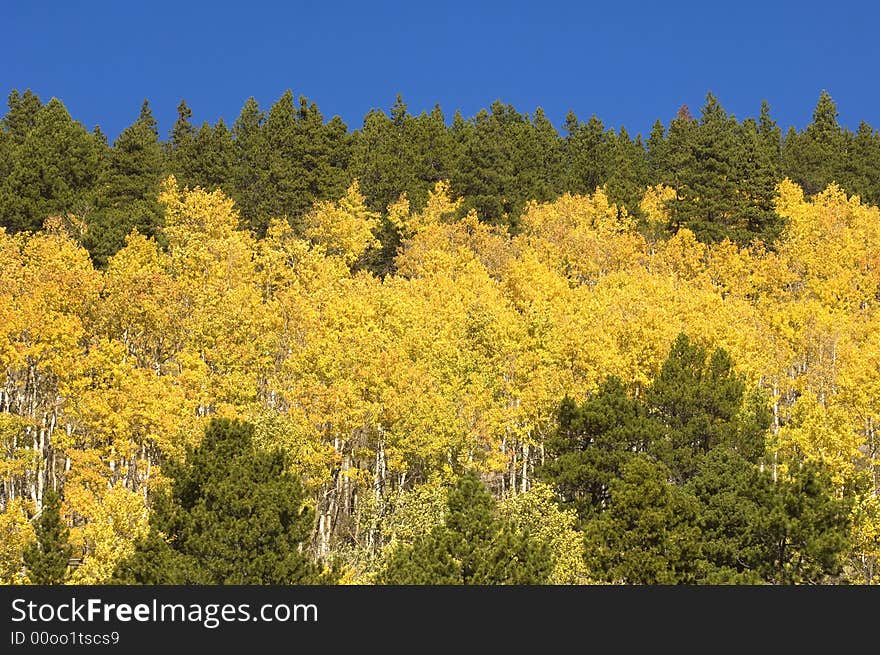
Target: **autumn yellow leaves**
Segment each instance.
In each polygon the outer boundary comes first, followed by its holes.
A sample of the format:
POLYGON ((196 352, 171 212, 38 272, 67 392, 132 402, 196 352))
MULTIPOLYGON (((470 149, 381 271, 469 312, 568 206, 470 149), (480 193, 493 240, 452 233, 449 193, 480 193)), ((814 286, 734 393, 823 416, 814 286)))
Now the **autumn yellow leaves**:
POLYGON ((481 223, 473 213, 456 219, 459 206, 446 183, 439 183, 421 210, 402 198, 383 217, 369 212, 355 182, 338 202, 316 204, 300 239, 285 220, 273 221, 262 239, 242 229, 233 203, 220 192, 181 189, 171 177, 159 197, 166 210, 162 244, 133 233, 103 271, 94 270, 86 253, 59 223, 37 234, 0 235, 0 369, 6 377, 0 391, 2 582, 22 581, 12 561, 30 535, 26 516, 47 487, 65 486, 65 510, 82 563, 75 581, 102 583, 146 528, 145 498, 161 478, 161 461, 179 457, 213 415, 244 418, 255 424, 257 442, 284 446, 311 493, 318 518, 314 547, 320 555, 341 539, 361 540, 359 513, 406 487, 451 476, 454 464, 478 465, 505 495, 528 490, 559 400, 566 394, 580 401, 607 376, 616 375, 636 394, 650 383, 679 332, 710 348, 726 348, 752 388, 764 391, 773 409, 770 451, 789 452, 830 465, 839 485, 874 476, 854 516, 856 558, 880 557, 877 423, 880 418, 880 285, 880 212, 832 187, 809 202, 790 181, 778 186, 777 208, 788 228, 772 251, 757 243, 743 250, 728 242, 707 247, 685 229, 667 238, 660 232, 670 188, 650 188, 642 203, 643 225, 599 191, 588 197, 568 195, 526 208, 517 234, 481 223), (361 269, 384 220, 402 236, 394 273, 381 279, 361 269))

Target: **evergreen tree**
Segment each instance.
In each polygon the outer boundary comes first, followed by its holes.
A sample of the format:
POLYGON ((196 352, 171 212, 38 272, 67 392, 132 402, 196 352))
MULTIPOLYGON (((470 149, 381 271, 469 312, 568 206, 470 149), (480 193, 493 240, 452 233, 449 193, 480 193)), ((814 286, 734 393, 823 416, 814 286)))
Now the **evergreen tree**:
POLYGON ((169 140, 165 145, 166 167, 175 177, 181 185, 191 187, 195 186, 189 174, 192 167, 191 160, 193 155, 192 147, 195 136, 195 130, 191 122, 192 112, 183 98, 177 108, 177 118, 169 134, 169 140))
POLYGON ((565 190, 575 194, 592 194, 607 181, 609 175, 611 146, 602 122, 594 115, 585 123, 580 123, 572 111, 566 117, 565 127, 566 135, 563 140, 567 174, 565 190))
POLYGON ((31 582, 40 585, 57 585, 65 582, 71 551, 71 547, 68 541, 70 531, 60 515, 61 500, 58 494, 50 489, 44 493, 42 508, 35 526, 36 542, 29 545, 23 554, 24 562, 31 582))
POLYGON ((437 182, 450 179, 456 157, 455 143, 447 126, 445 117, 438 103, 430 113, 423 112, 413 120, 414 136, 412 141, 416 148, 417 170, 422 187, 407 192, 417 207, 424 206, 429 191, 433 190, 437 182))
POLYGON ((2 128, 10 137, 13 143, 19 145, 24 142, 29 132, 35 127, 38 115, 42 107, 42 101, 28 88, 22 95, 17 89, 13 89, 8 96, 8 111, 2 120, 2 128))
POLYGON ((759 120, 757 124, 757 130, 761 149, 775 178, 780 178, 782 165, 782 136, 781 131, 776 122, 770 115, 770 105, 765 99, 761 104, 759 120))
POLYGON ((95 264, 101 267, 105 266, 108 259, 124 245, 125 239, 133 229, 146 236, 162 240, 161 230, 163 214, 157 200, 163 169, 163 154, 158 138, 157 125, 149 107, 148 101, 144 100, 138 120, 124 130, 116 140, 110 153, 109 166, 101 185, 102 197, 97 211, 91 217, 85 242, 95 264))
POLYGON ((648 181, 648 165, 646 153, 640 137, 632 140, 625 128, 621 127, 616 136, 612 133, 608 138, 611 146, 609 157, 607 188, 609 200, 617 205, 619 214, 625 209, 628 214, 638 216, 640 202, 645 192, 648 181))
POLYGON ((316 104, 301 96, 296 104, 292 91, 288 90, 272 106, 265 121, 253 98, 246 104, 234 129, 238 158, 233 193, 252 229, 259 235, 263 235, 271 218, 286 218, 298 233, 303 229, 302 219, 316 201, 336 199, 344 193, 347 181, 345 146, 347 141, 346 128, 339 118, 326 125, 316 104))
POLYGON ((716 242, 727 238, 744 246, 757 238, 771 244, 781 230, 780 218, 773 211, 774 188, 780 177, 780 146, 779 131, 769 115, 769 105, 763 103, 760 124, 751 119, 740 124, 723 109, 715 96, 709 92, 698 123, 684 106, 670 125, 668 138, 663 141, 661 126, 655 125, 649 144, 649 158, 656 180, 676 189, 677 195, 670 203, 670 228, 672 233, 685 226, 704 242, 716 242))
POLYGON ((775 487, 766 528, 763 533, 766 556, 761 571, 763 578, 775 584, 817 584, 841 573, 843 557, 849 544, 850 497, 838 495, 827 472, 818 465, 811 463, 794 463, 795 469, 790 479, 775 487))
POLYGON ((703 562, 702 581, 712 584, 752 584, 764 582, 764 570, 768 557, 767 545, 769 509, 775 490, 770 473, 764 472, 728 447, 715 448, 700 458, 695 475, 686 485, 686 489, 700 503, 696 524, 700 531, 703 562))
MULTIPOLYGON (((670 122, 662 153, 657 163, 660 176, 659 181, 675 190, 677 195, 668 204, 670 218, 669 230, 673 234, 687 225, 687 213, 680 210, 689 202, 691 193, 687 186, 689 173, 696 165, 694 156, 696 136, 699 125, 692 116, 687 106, 683 105, 679 110, 675 118, 670 122)), ((658 148, 656 139, 653 147, 658 148)))
POLYGON ((310 206, 310 202, 302 197, 299 156, 297 139, 297 109, 292 91, 288 89, 270 108, 263 130, 262 152, 260 151, 262 183, 265 193, 260 200, 257 212, 259 217, 257 233, 262 235, 271 217, 285 217, 293 224, 301 211, 310 206))
POLYGON ((299 161, 298 182, 298 195, 287 211, 292 215, 301 217, 311 209, 314 202, 324 200, 336 200, 344 194, 347 181, 344 172, 333 168, 332 163, 336 144, 330 142, 331 134, 338 136, 338 132, 329 131, 316 104, 301 96, 297 113, 295 147, 292 152, 295 161, 299 161))
POLYGON ((739 583, 780 583, 821 582, 839 573, 848 541, 848 500, 837 497, 827 477, 814 467, 792 461, 794 474, 776 481, 761 465, 765 452, 764 438, 771 420, 766 398, 758 391, 747 395, 743 378, 734 373, 731 361, 722 348, 709 353, 680 334, 650 389, 633 399, 618 380, 610 378, 579 407, 566 397, 560 405, 557 433, 547 442, 547 460, 537 474, 553 486, 563 507, 576 508, 583 529, 587 563, 594 577, 609 582, 652 584, 739 583))
POLYGON ((661 121, 658 118, 654 123, 650 134, 646 144, 649 175, 652 185, 669 178, 670 174, 668 167, 667 156, 666 129, 661 121))
POLYGON ((495 100, 488 111, 483 109, 471 120, 454 123, 453 131, 458 142, 458 159, 451 182, 453 188, 464 198, 463 211, 475 209, 480 219, 491 224, 503 224, 515 230, 519 216, 528 198, 527 191, 535 186, 533 162, 528 159, 535 154, 527 148, 532 126, 528 118, 517 112, 514 107, 495 100))
POLYGON ((832 182, 841 182, 845 161, 846 135, 838 123, 838 111, 836 105, 828 92, 823 90, 815 107, 812 120, 803 133, 790 131, 785 141, 783 150, 785 170, 785 174, 801 186, 807 195, 814 195, 822 191, 832 182))
POLYGON ((757 123, 752 119, 747 119, 738 127, 740 148, 737 164, 737 176, 740 193, 740 214, 738 233, 732 235, 744 244, 756 236, 765 243, 772 245, 781 232, 783 220, 775 213, 774 206, 777 184, 780 180, 781 152, 781 141, 778 129, 767 113, 769 109, 766 103, 762 103, 761 123, 757 123))
POLYGON ((3 201, 0 210, 0 223, 12 231, 40 229, 47 216, 72 214, 85 219, 95 207, 98 181, 105 164, 105 151, 103 145, 79 123, 73 120, 62 103, 53 97, 45 106, 41 107, 24 139, 15 149, 9 172, 5 179, 3 201))
POLYGON ((622 468, 635 454, 646 451, 661 434, 661 425, 651 418, 643 402, 629 397, 623 384, 616 377, 609 377, 579 408, 569 397, 563 400, 557 413, 557 430, 546 442, 547 460, 537 471, 539 477, 555 488, 563 506, 575 509, 581 521, 585 522, 608 505, 611 481, 620 477, 622 468))
POLYGON ((700 240, 708 242, 719 241, 732 236, 734 240, 742 240, 742 219, 738 204, 739 196, 735 168, 737 156, 736 123, 727 114, 713 94, 709 93, 702 109, 699 125, 689 132, 690 138, 686 146, 689 152, 675 182, 678 196, 671 206, 675 226, 690 228, 700 240))
POLYGON ((849 143, 846 167, 842 179, 842 183, 850 194, 860 195, 861 201, 876 205, 880 202, 880 133, 862 120, 855 135, 849 143))
POLYGON ((654 454, 669 465, 678 480, 683 480, 694 474, 696 457, 719 445, 724 445, 754 457, 763 456, 763 439, 770 422, 770 414, 765 410, 755 419, 742 413, 745 397, 745 381, 733 369, 732 363, 725 350, 718 348, 709 357, 703 348, 691 342, 685 334, 680 334, 674 343, 656 379, 646 394, 646 400, 652 415, 663 424, 665 432, 663 439, 652 444, 654 454))
POLYGON ((703 553, 712 566, 707 575, 707 582, 765 582, 775 584, 821 583, 842 571, 842 558, 849 541, 849 500, 836 494, 826 473, 815 465, 797 464, 791 477, 774 482, 769 471, 762 470, 727 448, 717 448, 702 458, 697 475, 687 485, 701 503, 699 526, 703 539, 703 553))
POLYGON ((185 147, 195 136, 195 130, 191 122, 192 112, 184 99, 181 100, 177 108, 177 118, 170 133, 170 145, 172 152, 185 147))
POLYGON ((531 539, 527 533, 515 530, 505 521, 499 518, 495 501, 485 486, 473 472, 462 476, 449 492, 445 522, 427 534, 417 537, 412 545, 399 547, 393 551, 380 578, 381 584, 409 584, 424 585, 457 584, 489 585, 496 584, 540 584, 545 582, 551 571, 553 563, 545 543, 531 539))
POLYGON ((388 116, 381 110, 373 110, 368 113, 355 141, 352 166, 353 176, 358 178, 362 190, 372 211, 382 212, 404 192, 417 205, 427 197, 427 190, 422 190, 417 169, 417 153, 412 139, 415 135, 414 120, 400 94, 398 94, 388 116), (424 192, 424 197, 412 198, 424 192))
POLYGON ((220 188, 226 190, 231 184, 231 173, 234 161, 234 145, 232 134, 220 118, 212 128, 207 122, 202 124, 195 136, 192 148, 193 152, 192 161, 187 172, 195 184, 209 190, 220 188))
POLYGON ((699 506, 695 498, 685 490, 669 482, 670 473, 664 465, 640 455, 625 464, 619 477, 610 482, 609 507, 586 526, 584 531, 586 559, 593 576, 600 580, 618 584, 693 584, 699 580, 700 572, 704 567, 701 539, 697 521, 699 506))
POLYGON ((547 202, 556 198, 562 193, 565 186, 565 172, 563 143, 558 132, 546 116, 542 108, 538 107, 535 112, 529 133, 528 150, 526 157, 526 162, 530 163, 533 172, 526 178, 530 183, 526 200, 535 200, 541 202, 547 202))
POLYGON ((255 99, 251 97, 245 103, 232 129, 232 134, 234 141, 234 163, 231 178, 231 194, 241 213, 242 221, 255 232, 260 232, 265 229, 266 219, 260 213, 261 200, 266 192, 266 176, 264 170, 266 163, 262 155, 263 150, 265 114, 260 108, 255 99))
POLYGON ((135 553, 118 567, 114 577, 116 582, 146 584, 320 584, 332 582, 332 577, 322 573, 303 547, 310 537, 313 524, 313 511, 304 504, 304 492, 298 479, 286 470, 284 456, 279 452, 262 452, 253 445, 253 425, 225 419, 214 419, 206 429, 201 445, 188 451, 185 463, 165 465, 171 481, 170 492, 158 499, 153 509, 149 536, 138 544, 135 553))

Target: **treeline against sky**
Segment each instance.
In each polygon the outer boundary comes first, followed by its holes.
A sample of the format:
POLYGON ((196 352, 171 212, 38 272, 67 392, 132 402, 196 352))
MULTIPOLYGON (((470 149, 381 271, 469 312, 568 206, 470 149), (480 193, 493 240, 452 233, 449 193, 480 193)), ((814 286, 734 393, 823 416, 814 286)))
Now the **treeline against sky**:
POLYGON ((684 111, 643 145, 591 121, 560 137, 539 114, 528 120, 505 106, 448 127, 440 115, 372 114, 355 134, 286 94, 264 118, 250 101, 234 126, 189 127, 184 107, 170 142, 160 143, 148 110, 112 146, 69 119, 61 103, 14 93, 3 127, 4 166, 0 255, 0 583, 400 584, 591 583, 877 583, 880 539, 880 209, 870 201, 870 174, 853 178, 858 147, 878 139, 868 127, 853 136, 837 125, 832 101, 823 94, 808 130, 783 137, 764 111, 760 121, 734 122, 711 97, 698 120, 684 111))
MULTIPOLYGON (((469 119, 456 113, 450 122, 438 106, 431 112, 412 116, 399 96, 389 113, 372 110, 358 129, 350 130, 337 116, 327 121, 315 104, 288 91, 266 111, 250 98, 233 124, 191 124, 192 110, 181 100, 177 121, 164 139, 145 100, 138 117, 111 145, 98 127, 91 132, 70 116, 58 98, 44 104, 32 93, 12 90, 0 132, 0 224, 10 232, 39 229, 47 215, 73 215, 89 227, 82 241, 99 267, 122 246, 132 227, 149 237, 161 234, 162 213, 155 200, 161 180, 173 173, 181 186, 221 189, 236 202, 244 226, 263 236, 271 218, 284 217, 301 233, 302 219, 316 201, 338 199, 355 178, 371 211, 382 212, 404 192, 415 209, 422 207, 436 182, 448 179, 454 194, 464 198, 461 215, 474 208, 482 221, 516 230, 527 201, 550 201, 565 193, 590 194, 603 185, 611 201, 641 219, 639 204, 647 187, 662 184, 675 188, 666 234, 688 226, 702 242, 716 242, 728 238, 744 246, 756 237, 770 245, 782 227, 772 205, 775 184, 788 177, 812 196, 833 182, 871 204, 880 200, 880 134, 864 122, 854 134, 838 125, 835 102, 823 91, 805 130, 782 132, 764 102, 758 118, 735 119, 711 93, 695 117, 684 105, 667 125, 658 120, 647 137, 605 126, 595 115, 586 120, 569 113, 560 133, 539 109, 527 115, 499 101, 469 119)), ((401 235, 387 220, 378 235, 382 246, 363 263, 376 272, 388 272, 401 235)))

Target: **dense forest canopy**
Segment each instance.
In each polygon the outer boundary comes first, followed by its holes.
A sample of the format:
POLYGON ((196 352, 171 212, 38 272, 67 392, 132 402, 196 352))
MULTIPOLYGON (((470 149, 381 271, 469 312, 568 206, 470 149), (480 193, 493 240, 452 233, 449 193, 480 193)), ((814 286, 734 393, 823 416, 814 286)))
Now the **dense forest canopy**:
POLYGON ((880 467, 876 429, 880 413, 880 134, 864 123, 855 134, 839 125, 834 101, 823 91, 807 129, 782 132, 763 103, 758 119, 731 117, 711 93, 696 118, 686 106, 644 138, 569 114, 561 135, 539 109, 528 115, 498 101, 471 118, 434 111, 413 116, 399 97, 388 113, 373 110, 356 131, 288 91, 267 111, 248 99, 235 123, 194 126, 185 101, 167 139, 161 139, 148 103, 114 142, 74 120, 59 100, 12 91, 0 134, 0 582, 373 583, 877 583, 880 542, 880 467))
MULTIPOLYGON (((299 235, 314 202, 339 199, 356 178, 369 210, 382 213, 404 193, 414 209, 422 210, 435 183, 448 180, 455 195, 464 199, 457 216, 474 209, 481 221, 517 232, 526 202, 548 202, 564 194, 591 194, 603 186, 610 201, 644 224, 640 203, 647 187, 670 186, 677 194, 668 200, 667 236, 686 226, 704 243, 731 240, 743 246, 758 238, 771 245, 781 230, 781 218, 773 209, 774 186, 787 177, 812 196, 833 182, 870 205, 880 202, 880 134, 864 122, 855 133, 840 126, 835 102, 822 91, 809 124, 803 131, 782 130, 772 118, 768 103, 762 103, 758 117, 741 120, 729 114, 711 92, 696 116, 684 105, 666 125, 658 119, 647 137, 608 127, 595 115, 585 119, 569 112, 560 134, 539 108, 529 115, 499 101, 468 119, 457 112, 450 120, 437 105, 430 113, 410 114, 400 95, 388 112, 372 110, 358 129, 351 130, 337 117, 326 120, 315 103, 288 90, 267 111, 249 98, 234 123, 192 125, 192 109, 181 100, 173 127, 163 140, 146 99, 135 120, 111 144, 97 126, 92 132, 69 115, 57 97, 45 103, 29 91, 12 90, 0 132, 0 224, 10 232, 40 229, 47 215, 73 215, 90 226, 82 241, 99 268, 122 246, 131 229, 161 239, 162 213, 155 200, 162 179, 173 174, 181 186, 220 189, 235 202, 243 225, 262 238, 272 218, 285 217, 299 235)), ((389 273, 401 235, 397 226, 384 220, 377 235, 382 245, 362 263, 375 272, 389 273)))

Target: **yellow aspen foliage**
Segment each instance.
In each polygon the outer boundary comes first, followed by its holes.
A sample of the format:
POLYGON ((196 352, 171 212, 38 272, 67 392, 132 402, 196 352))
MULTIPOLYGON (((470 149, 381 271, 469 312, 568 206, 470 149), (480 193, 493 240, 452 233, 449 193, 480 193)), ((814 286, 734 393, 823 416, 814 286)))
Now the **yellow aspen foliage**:
POLYGON ((834 476, 836 483, 841 484, 853 473, 855 464, 860 458, 860 436, 855 432, 844 408, 822 399, 812 392, 806 390, 791 407, 791 421, 779 430, 777 447, 782 453, 799 455, 809 461, 816 461, 828 465, 834 476))
POLYGON ((0 574, 15 582, 22 544, 31 538, 26 520, 47 486, 62 488, 76 548, 85 555, 74 581, 103 582, 145 528, 145 498, 161 480, 160 462, 180 459, 213 415, 236 417, 254 422, 257 444, 286 451, 291 469, 303 478, 316 511, 315 551, 326 556, 339 539, 360 544, 376 557, 409 528, 395 524, 396 502, 428 484, 434 492, 464 468, 477 468, 516 511, 567 553, 553 574, 556 582, 580 580, 578 549, 568 516, 554 511, 535 516, 548 497, 532 480, 563 395, 582 401, 612 374, 637 396, 650 386, 680 331, 707 349, 726 349, 750 388, 763 390, 773 407, 769 465, 784 475, 788 461, 803 459, 825 462, 841 486, 872 476, 854 509, 854 562, 876 558, 880 341, 879 284, 880 213, 833 186, 810 201, 788 180, 777 188, 776 209, 788 222, 775 248, 702 243, 686 228, 662 241, 657 232, 674 189, 648 188, 640 208, 648 223, 640 226, 601 189, 589 196, 569 196, 527 206, 517 235, 483 223, 473 211, 463 218, 447 182, 437 183, 424 208, 414 212, 404 195, 389 207, 385 218, 402 236, 395 272, 381 279, 354 266, 374 245, 379 216, 368 211, 356 183, 339 200, 316 204, 301 235, 286 220, 274 219, 261 239, 242 229, 235 205, 224 193, 181 189, 172 177, 162 187, 167 250, 135 232, 101 272, 57 221, 38 234, 0 235, 0 441, 6 453, 0 465, 0 574))
POLYGON ((174 176, 170 176, 162 182, 162 189, 158 199, 165 209, 165 223, 164 232, 169 242, 169 250, 178 256, 199 256, 217 258, 225 253, 221 247, 239 228, 238 214, 233 205, 233 201, 218 190, 208 192, 200 188, 180 190, 174 176), (198 254, 199 245, 204 252, 198 254))
POLYGON ((855 566, 859 569, 865 571, 876 580, 878 572, 877 568, 880 563, 880 496, 875 493, 869 493, 858 498, 852 513, 853 525, 852 535, 853 543, 853 556, 855 566))
POLYGON ((378 225, 378 214, 367 210, 365 199, 360 193, 357 179, 351 184, 342 198, 337 202, 326 201, 317 203, 306 218, 305 235, 316 245, 323 248, 328 255, 341 257, 346 264, 351 265, 358 261, 368 249, 381 245, 374 235, 378 225))
POLYGON ((69 584, 107 584, 118 563, 133 553, 136 541, 145 537, 148 531, 148 516, 143 494, 132 491, 118 483, 87 505, 80 505, 79 514, 87 521, 81 526, 71 530, 70 539, 74 553, 81 556, 81 561, 70 576, 69 584))
POLYGON ((681 228, 677 233, 658 248, 655 264, 659 273, 668 275, 678 285, 684 283, 700 284, 700 278, 705 275, 709 247, 698 241, 692 231, 686 228, 681 228))
POLYGON ((23 559, 23 553, 27 545, 31 543, 36 539, 33 527, 28 519, 34 511, 30 503, 20 497, 9 502, 5 508, 0 514, 0 584, 7 585, 28 584, 29 582, 23 559))
POLYGON ((511 519, 514 526, 528 531, 531 536, 549 544, 554 556, 554 565, 548 580, 548 584, 584 584, 589 582, 589 574, 584 557, 584 542, 582 534, 576 530, 576 513, 573 509, 562 510, 555 501, 554 492, 547 484, 536 483, 529 491, 506 499, 501 504, 501 513, 511 519))
POLYGON ((404 192, 393 202, 388 205, 386 214, 388 222, 401 234, 407 234, 408 237, 413 235, 408 228, 408 224, 411 208, 410 203, 406 193, 404 192))
POLYGON ((676 192, 674 188, 661 184, 647 188, 639 206, 641 214, 645 217, 646 231, 653 241, 657 240, 664 234, 666 227, 669 223, 670 213, 668 208, 669 202, 676 198, 676 192))
POLYGON ((405 277, 426 276, 438 274, 466 275, 468 268, 476 263, 482 269, 496 273, 509 256, 509 240, 502 228, 489 226, 479 221, 475 212, 470 212, 460 220, 449 223, 434 222, 426 224, 412 238, 405 240, 395 259, 397 274, 405 277))
POLYGON ((566 194, 551 203, 531 203, 522 217, 523 232, 529 247, 560 274, 579 284, 593 284, 602 276, 633 264, 646 249, 644 238, 635 231, 635 221, 622 210, 610 203, 604 190, 598 189, 593 196, 581 196, 566 194))
POLYGON ((830 309, 854 312, 865 310, 876 301, 880 277, 880 209, 862 205, 857 197, 848 198, 838 186, 832 185, 807 204, 795 186, 786 181, 779 185, 778 212, 789 220, 781 249, 790 257, 792 269, 799 275, 799 284, 796 290, 803 294, 809 294, 830 309))
POLYGON ((134 232, 126 240, 126 246, 110 258, 103 282, 101 310, 96 317, 97 328, 103 334, 124 343, 127 354, 136 358, 139 366, 153 369, 161 375, 173 371, 172 359, 186 341, 183 327, 185 317, 180 288, 170 271, 170 259, 154 241, 134 232))
POLYGON ((439 180, 429 193, 425 208, 421 212, 410 213, 410 204, 404 194, 394 203, 389 207, 388 219, 398 231, 403 239, 407 239, 422 231, 427 227, 448 220, 456 214, 461 206, 463 199, 453 199, 450 184, 447 180, 439 180))

